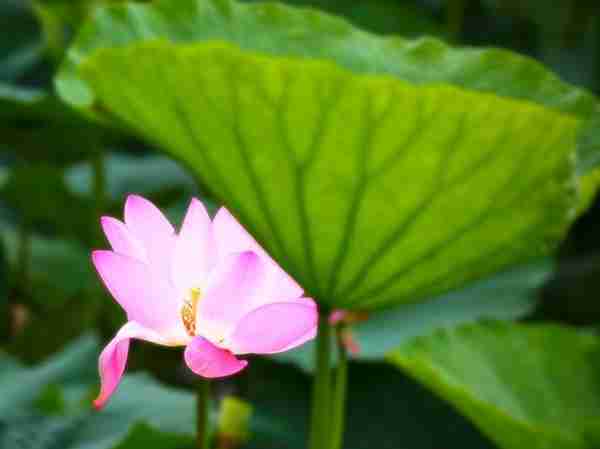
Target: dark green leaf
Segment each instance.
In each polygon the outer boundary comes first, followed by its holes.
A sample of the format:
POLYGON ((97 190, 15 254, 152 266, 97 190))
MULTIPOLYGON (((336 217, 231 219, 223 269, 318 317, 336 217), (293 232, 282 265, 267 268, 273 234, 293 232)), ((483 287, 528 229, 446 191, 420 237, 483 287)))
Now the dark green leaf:
POLYGON ((390 360, 450 402, 502 448, 511 449, 589 449, 587 438, 600 425, 600 340, 593 334, 554 325, 512 325, 497 323, 486 323, 437 332, 427 337, 420 337, 401 346, 390 354, 390 360))
MULTIPOLYGON (((148 156, 142 157, 116 153, 112 153, 105 158, 106 188, 111 201, 118 202, 121 207, 125 196, 129 193, 136 193, 151 197, 166 191, 175 190, 190 195, 194 190, 194 181, 183 170, 179 165, 167 158, 158 156, 148 156)), ((93 175, 91 165, 82 163, 69 168, 66 173, 66 181, 71 191, 83 197, 91 198, 93 189, 93 175)))
POLYGON ((44 162, 56 165, 61 165, 84 159, 91 153, 98 151, 98 140, 106 131, 84 121, 78 114, 55 97, 44 90, 29 88, 24 88, 0 83, 0 118, 3 122, 0 126, 0 151, 14 154, 19 158, 27 161, 44 162))
MULTIPOLYGON (((88 252, 75 242, 65 240, 45 238, 35 234, 31 240, 31 255, 27 270, 29 293, 42 305, 49 307, 62 305, 88 289, 95 281, 88 252)), ((19 243, 16 231, 5 225, 0 227, 3 241, 6 246, 8 261, 14 273, 17 269, 18 247, 19 243)))
POLYGON ((21 77, 30 69, 41 60, 43 46, 41 42, 39 30, 35 19, 29 10, 28 2, 20 0, 4 0, 0 5, 0 27, 4 36, 11 37, 0 40, 0 82, 13 81, 21 77))
POLYGON ((343 17, 363 29, 382 34, 398 34, 409 37, 429 35, 440 36, 444 35, 444 29, 428 10, 410 0, 374 0, 359 2, 332 0, 287 0, 282 3, 303 7, 310 7, 343 17))
POLYGON ((60 353, 52 357, 43 364, 33 369, 25 369, 6 355, 0 353, 0 395, 2 399, 0 403, 0 421, 5 421, 12 417, 16 411, 22 411, 32 406, 40 396, 44 388, 50 384, 77 385, 84 382, 89 384, 96 375, 96 360, 98 353, 98 344, 96 339, 88 336, 78 340, 60 353))
POLYGON ((72 193, 66 186, 63 171, 59 168, 45 164, 36 164, 29 163, 14 165, 0 185, 0 195, 5 204, 15 209, 21 221, 31 227, 35 226, 50 230, 59 235, 72 236, 77 236, 83 241, 89 241, 94 233, 92 227, 96 225, 97 219, 93 203, 80 198, 72 193))

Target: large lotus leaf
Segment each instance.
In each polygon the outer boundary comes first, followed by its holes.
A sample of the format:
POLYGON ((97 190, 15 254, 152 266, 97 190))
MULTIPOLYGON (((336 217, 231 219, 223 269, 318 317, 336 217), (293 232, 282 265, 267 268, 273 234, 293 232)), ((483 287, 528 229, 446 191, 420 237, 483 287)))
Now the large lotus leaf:
POLYGON ((228 41, 245 50, 278 56, 333 60, 338 64, 355 72, 386 74, 418 84, 446 83, 478 91, 530 101, 576 116, 589 123, 578 138, 577 167, 582 192, 578 212, 583 211, 589 204, 600 181, 600 168, 597 156, 600 152, 600 127, 594 125, 600 122, 600 108, 595 97, 588 92, 565 83, 534 60, 500 49, 453 48, 436 39, 428 38, 409 40, 397 37, 382 38, 362 31, 337 18, 308 9, 295 9, 275 3, 268 3, 250 6, 239 4, 232 0, 183 0, 175 5, 167 0, 161 0, 149 5, 132 5, 102 9, 97 13, 94 21, 85 29, 68 55, 65 67, 57 82, 58 90, 69 102, 92 109, 94 93, 77 72, 77 68, 96 48, 125 46, 140 41, 165 39, 177 42, 228 41))
POLYGON ((186 45, 154 42, 104 50, 88 60, 82 70, 103 108, 186 163, 226 203, 309 292, 330 305, 366 308, 379 307, 435 295, 523 260, 545 254, 562 235, 574 216, 575 194, 572 160, 578 126, 576 119, 530 103, 444 86, 416 87, 391 77, 355 75, 328 62, 265 57, 242 52, 228 44, 186 45))
MULTIPOLYGON (((122 46, 143 40, 166 39, 178 42, 193 42, 215 40, 230 41, 245 50, 278 56, 289 56, 314 59, 328 59, 356 72, 365 73, 384 73, 418 84, 447 83, 475 90, 531 101, 578 116, 586 120, 600 113, 596 99, 590 93, 566 84, 534 60, 500 49, 453 48, 436 39, 427 38, 411 40, 396 37, 382 38, 355 28, 345 21, 310 9, 295 9, 275 3, 265 3, 250 6, 236 3, 232 0, 180 0, 176 6, 168 0, 159 0, 150 5, 130 5, 103 9, 97 12, 94 22, 85 29, 68 55, 67 65, 57 84, 63 95, 75 104, 91 106, 93 93, 77 73, 77 67, 97 48, 122 46)), ((600 144, 600 135, 596 134, 593 140, 597 149, 600 144)))
POLYGON ((568 165, 574 159, 576 126, 568 117, 555 114, 552 109, 586 120, 597 110, 593 96, 568 86, 531 61, 504 51, 451 49, 434 40, 382 39, 357 30, 342 21, 319 13, 272 5, 241 5, 225 0, 202 2, 187 0, 176 5, 166 2, 101 9, 81 34, 57 83, 62 96, 76 106, 117 119, 186 163, 230 207, 287 269, 321 300, 340 307, 377 307, 437 294, 516 262, 546 253, 571 220, 576 199, 568 192, 577 183, 568 165), (432 84, 444 82, 467 88, 473 92, 438 86, 415 88, 396 79, 432 84), (541 182, 547 183, 548 189, 531 188, 541 182), (331 59, 351 73, 321 59, 331 59))
POLYGON ((554 325, 512 325, 496 323, 485 323, 436 332, 428 337, 421 337, 401 346, 390 354, 390 360, 450 402, 502 448, 511 449, 587 449, 598 446, 590 443, 596 438, 600 422, 600 340, 593 334, 554 325))

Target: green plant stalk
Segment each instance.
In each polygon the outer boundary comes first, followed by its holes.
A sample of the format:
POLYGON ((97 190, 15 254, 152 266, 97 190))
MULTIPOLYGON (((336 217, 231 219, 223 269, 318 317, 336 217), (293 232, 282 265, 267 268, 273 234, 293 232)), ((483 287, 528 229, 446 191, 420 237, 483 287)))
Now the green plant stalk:
POLYGON ((312 395, 312 407, 310 427, 309 449, 322 449, 327 448, 330 440, 331 376, 330 357, 331 347, 330 349, 331 329, 326 315, 321 315, 319 321, 316 348, 315 360, 316 364, 312 395))
POLYGON ((196 390, 196 433, 197 449, 210 449, 209 430, 209 420, 210 386, 210 381, 205 379, 199 378, 196 390))
POLYGON ((20 293, 25 295, 29 287, 29 272, 31 260, 31 228, 28 223, 22 222, 19 227, 18 232, 17 269, 16 277, 17 281, 16 285, 20 293))
POLYGON ((337 333, 336 337, 338 352, 338 362, 336 370, 335 382, 333 391, 331 417, 331 437, 329 449, 342 449, 345 423, 346 405, 347 378, 348 374, 348 355, 342 340, 343 325, 336 329, 337 333))
POLYGON ((98 149, 94 154, 91 161, 93 172, 93 185, 96 208, 99 213, 102 213, 105 207, 107 200, 106 173, 105 158, 102 150, 98 149))
MULTIPOLYGON (((93 174, 93 192, 95 205, 95 212, 97 219, 104 213, 107 204, 106 169, 105 159, 103 151, 99 148, 98 148, 93 155, 90 162, 91 162, 93 174)), ((103 242, 103 235, 98 227, 98 232, 95 237, 98 243, 103 242)))

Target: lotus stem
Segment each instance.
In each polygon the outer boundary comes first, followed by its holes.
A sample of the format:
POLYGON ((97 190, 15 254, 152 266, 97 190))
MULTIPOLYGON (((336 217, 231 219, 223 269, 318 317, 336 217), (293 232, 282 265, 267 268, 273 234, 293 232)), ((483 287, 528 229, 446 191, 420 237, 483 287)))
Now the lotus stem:
POLYGON ((197 430, 196 434, 197 446, 198 449, 210 449, 209 428, 210 381, 205 379, 199 378, 196 390, 196 398, 197 396, 196 407, 197 419, 196 426, 197 430))
POLYGON ((326 315, 321 315, 319 320, 318 333, 316 341, 316 351, 315 358, 316 366, 312 396, 312 409, 310 427, 309 449, 320 449, 327 448, 329 444, 330 438, 331 380, 330 354, 331 350, 331 329, 326 315))
POLYGON ((331 432, 330 449, 342 449, 345 424, 346 404, 347 379, 348 375, 348 356, 346 347, 343 341, 343 325, 339 325, 336 330, 336 337, 338 352, 338 361, 336 371, 334 388, 332 397, 331 424, 331 432))

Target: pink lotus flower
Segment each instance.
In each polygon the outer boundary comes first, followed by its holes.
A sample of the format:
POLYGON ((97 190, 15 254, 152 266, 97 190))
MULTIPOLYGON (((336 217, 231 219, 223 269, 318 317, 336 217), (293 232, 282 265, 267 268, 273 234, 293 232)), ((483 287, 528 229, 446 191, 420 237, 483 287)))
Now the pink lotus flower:
POLYGON ((191 370, 200 376, 214 378, 236 374, 249 363, 235 356, 253 353, 270 354, 289 350, 315 337, 318 316, 316 304, 312 299, 303 297, 303 290, 257 243, 225 208, 221 208, 212 221, 201 202, 192 198, 179 234, 153 204, 140 196, 130 195, 125 202, 124 223, 111 217, 102 217, 101 224, 113 251, 97 250, 92 252, 92 260, 107 289, 126 312, 128 321, 101 353, 99 360, 101 391, 93 405, 100 409, 116 389, 125 369, 130 339, 134 338, 166 346, 185 346, 184 359, 191 370))

